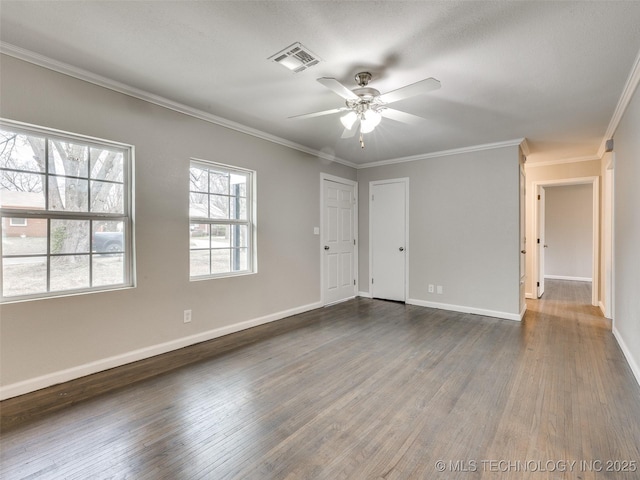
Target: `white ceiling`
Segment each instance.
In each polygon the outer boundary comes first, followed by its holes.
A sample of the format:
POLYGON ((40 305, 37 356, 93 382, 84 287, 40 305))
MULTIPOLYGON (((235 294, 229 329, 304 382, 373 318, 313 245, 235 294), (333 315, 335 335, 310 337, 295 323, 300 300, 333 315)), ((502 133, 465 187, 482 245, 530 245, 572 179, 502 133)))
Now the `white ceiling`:
POLYGON ((80 1, 0 1, 0 40, 13 48, 23 49, 248 127, 356 165, 527 137, 531 162, 596 156, 640 49, 640 2, 579 1, 575 2, 505 1, 80 1), (366 148, 361 150, 357 138, 341 139, 342 129, 337 115, 290 121, 289 116, 344 106, 343 100, 316 81, 319 76, 334 77, 355 89, 354 74, 366 69, 375 75, 371 85, 383 93, 430 76, 442 81, 442 89, 393 104, 396 108, 427 118, 422 126, 411 126, 385 119, 373 133, 365 136, 366 148), (324 62, 296 75, 267 58, 295 42, 301 42, 324 62))

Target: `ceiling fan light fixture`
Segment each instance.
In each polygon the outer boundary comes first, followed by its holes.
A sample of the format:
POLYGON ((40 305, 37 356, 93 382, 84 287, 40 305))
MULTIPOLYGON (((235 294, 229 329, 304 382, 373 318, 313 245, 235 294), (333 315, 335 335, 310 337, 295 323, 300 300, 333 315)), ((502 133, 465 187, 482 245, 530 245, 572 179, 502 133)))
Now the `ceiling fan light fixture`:
POLYGON ((353 127, 358 117, 357 114, 353 111, 351 111, 339 118, 342 124, 346 129, 351 130, 353 127))
POLYGON ((361 133, 371 133, 380 122, 382 117, 380 113, 374 110, 369 109, 362 114, 361 123, 361 133))

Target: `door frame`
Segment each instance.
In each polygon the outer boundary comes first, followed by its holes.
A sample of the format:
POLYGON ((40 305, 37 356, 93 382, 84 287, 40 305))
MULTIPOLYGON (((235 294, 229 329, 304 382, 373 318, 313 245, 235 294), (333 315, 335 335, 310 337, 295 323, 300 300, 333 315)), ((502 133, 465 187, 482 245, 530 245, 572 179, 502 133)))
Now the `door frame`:
POLYGON ((409 197, 409 177, 398 178, 372 181, 369 182, 369 229, 368 233, 369 243, 369 263, 368 267, 369 275, 368 281, 369 287, 369 296, 373 298, 373 288, 371 280, 373 271, 373 256, 372 213, 372 187, 376 185, 380 185, 392 183, 403 183, 405 188, 405 213, 404 218, 405 232, 405 242, 404 269, 405 273, 404 284, 404 302, 409 298, 409 259, 411 251, 409 237, 409 212, 410 206, 409 197))
POLYGON ((353 233, 355 241, 354 250, 354 277, 355 281, 354 290, 354 298, 359 290, 358 259, 359 244, 358 231, 358 185, 357 181, 344 178, 325 173, 320 173, 320 227, 318 243, 318 249, 319 253, 321 270, 320 295, 322 306, 327 306, 324 287, 326 279, 326 275, 323 249, 322 248, 322 241, 325 230, 324 209, 325 205, 324 190, 324 181, 330 181, 346 185, 353 186, 355 201, 353 205, 353 233))
POLYGON ((615 273, 614 236, 614 225, 615 220, 614 203, 615 181, 614 169, 615 167, 615 152, 611 152, 609 159, 605 167, 603 182, 603 223, 602 227, 603 231, 603 250, 602 254, 603 260, 602 270, 603 290, 603 297, 600 303, 600 307, 605 317, 614 320, 615 273))
MULTIPOLYGON (((580 177, 558 180, 534 181, 531 186, 535 196, 540 188, 555 186, 566 186, 586 184, 592 185, 592 295, 591 304, 598 307, 599 295, 599 281, 600 265, 599 261, 600 241, 600 176, 591 176, 589 177, 580 177)), ((540 276, 537 247, 533 251, 533 287, 537 296, 537 288, 536 286, 540 276)), ((536 241, 536 247, 539 234, 539 211, 537 197, 534 197, 534 238, 536 241)))

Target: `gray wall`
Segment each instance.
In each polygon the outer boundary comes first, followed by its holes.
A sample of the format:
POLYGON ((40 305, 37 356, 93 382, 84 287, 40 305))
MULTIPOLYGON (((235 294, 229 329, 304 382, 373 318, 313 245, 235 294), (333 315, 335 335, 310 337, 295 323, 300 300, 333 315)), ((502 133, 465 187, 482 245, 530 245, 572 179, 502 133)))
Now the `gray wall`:
POLYGON ((519 314, 519 146, 505 147, 358 170, 359 198, 359 275, 361 292, 369 292, 369 181, 409 177, 409 301, 417 304, 434 303, 457 307, 464 311, 472 309, 512 316, 519 314), (428 293, 428 284, 443 285, 444 294, 428 293))
POLYGON ((640 204, 640 91, 637 89, 619 125, 614 137, 615 166, 614 173, 614 207, 615 211, 614 224, 614 283, 615 287, 614 308, 614 331, 633 369, 637 379, 640 384, 640 204))
POLYGON ((593 186, 589 184, 551 187, 545 187, 545 244, 549 245, 545 252, 545 276, 564 277, 571 279, 592 279, 593 249, 593 186))
POLYGON ((177 345, 176 340, 195 341, 202 334, 248 321, 318 305, 320 298, 320 237, 313 234, 313 227, 320 225, 320 173, 324 172, 355 180, 355 169, 315 158, 307 154, 197 119, 3 55, 0 74, 1 117, 135 145, 135 216, 137 288, 1 305, 0 361, 3 386, 24 382, 70 369, 67 374, 81 374, 105 365, 105 359, 116 358, 116 363, 153 351, 157 345, 177 345), (205 281, 189 282, 188 167, 190 156, 257 170, 257 206, 258 274, 205 281), (193 309, 193 323, 184 324, 182 319, 184 309, 193 309))

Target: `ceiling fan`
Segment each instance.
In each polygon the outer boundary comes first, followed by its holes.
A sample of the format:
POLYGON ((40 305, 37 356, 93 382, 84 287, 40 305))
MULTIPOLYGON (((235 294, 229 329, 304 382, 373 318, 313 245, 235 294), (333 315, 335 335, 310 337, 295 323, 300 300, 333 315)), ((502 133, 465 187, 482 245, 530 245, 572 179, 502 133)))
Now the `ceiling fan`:
POLYGON ((387 105, 407 98, 429 92, 440 88, 440 82, 433 78, 428 78, 383 94, 377 90, 368 86, 372 76, 370 72, 360 72, 355 75, 355 80, 359 87, 352 90, 345 86, 334 78, 326 77, 317 78, 317 81, 346 100, 346 106, 329 110, 293 116, 288 118, 296 119, 309 118, 325 115, 346 112, 340 119, 345 129, 341 138, 351 138, 359 131, 360 147, 364 148, 363 134, 371 133, 379 123, 383 117, 404 123, 415 124, 424 120, 423 118, 406 112, 390 108, 387 105))

